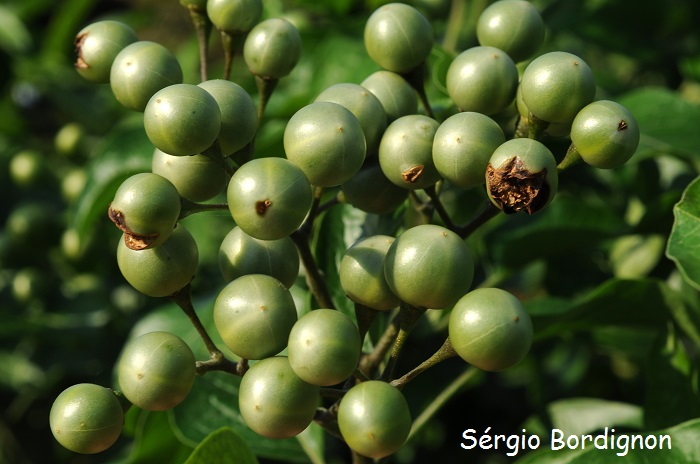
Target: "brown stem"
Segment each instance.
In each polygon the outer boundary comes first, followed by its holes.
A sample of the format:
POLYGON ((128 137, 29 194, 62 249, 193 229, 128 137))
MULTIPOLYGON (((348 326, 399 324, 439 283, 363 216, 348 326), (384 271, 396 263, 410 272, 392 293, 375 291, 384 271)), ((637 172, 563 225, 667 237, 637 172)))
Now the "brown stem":
POLYGON ((364 340, 369 329, 379 313, 379 311, 373 309, 357 303, 354 304, 355 310, 355 314, 358 325, 358 330, 360 335, 360 339, 364 340))
POLYGON ((390 325, 387 327, 382 335, 375 345, 374 350, 369 354, 363 357, 360 362, 359 367, 360 370, 372 376, 373 373, 384 358, 394 342, 399 332, 400 320, 401 316, 400 313, 394 317, 390 325))
POLYGON ((424 189, 424 190, 431 200, 433 208, 438 214, 447 228, 451 230, 456 232, 458 230, 458 226, 452 221, 452 219, 442 203, 436 190, 435 185, 430 186, 424 189))
POLYGON ((229 80, 230 78, 233 61, 238 49, 245 39, 245 33, 235 33, 224 31, 220 31, 222 45, 224 50, 225 58, 223 80, 229 80))
POLYGON ((405 73, 401 73, 402 77, 414 88, 417 93, 425 112, 428 117, 435 119, 434 114, 425 91, 425 83, 424 74, 426 70, 426 63, 424 62, 415 68, 405 73))
POLYGON ((277 78, 258 76, 256 75, 255 79, 259 95, 258 118, 259 124, 262 120, 262 117, 269 101, 279 81, 277 78))
POLYGON ((404 387, 407 383, 420 374, 431 367, 447 359, 449 359, 457 355, 452 345, 449 336, 440 348, 429 358, 412 370, 401 377, 391 382, 391 384, 400 389, 404 387))
POLYGON ((296 245, 306 272, 306 278, 307 284, 318 303, 322 308, 335 309, 333 302, 327 287, 314 258, 310 248, 307 236, 296 231, 290 236, 296 245))
POLYGON ((402 351, 408 336, 422 315, 426 312, 426 308, 412 306, 402 301, 400 313, 401 317, 400 322, 400 328, 393 345, 391 354, 387 364, 382 374, 382 379, 388 381, 392 379, 395 366, 402 351))
POLYGON ((192 22, 194 26, 198 42, 200 61, 200 70, 201 80, 204 81, 208 80, 208 58, 208 40, 212 28, 212 24, 205 10, 204 11, 192 5, 187 5, 192 22))
POLYGON ((466 238, 481 226, 498 215, 501 211, 490 200, 485 206, 470 222, 463 226, 457 228, 456 232, 461 238, 466 238))

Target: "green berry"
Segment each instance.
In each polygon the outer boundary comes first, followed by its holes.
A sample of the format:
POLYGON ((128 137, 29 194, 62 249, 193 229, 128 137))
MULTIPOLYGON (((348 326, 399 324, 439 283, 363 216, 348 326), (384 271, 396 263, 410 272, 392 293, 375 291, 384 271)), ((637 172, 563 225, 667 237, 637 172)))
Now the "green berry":
POLYGON ((103 20, 91 24, 82 29, 75 38, 75 46, 77 54, 75 65, 76 70, 83 78, 96 83, 108 83, 110 79, 110 71, 115 58, 119 52, 127 46, 137 41, 138 37, 131 27, 119 21, 103 20))
POLYGON ((127 178, 118 188, 110 205, 108 213, 110 218, 117 227, 125 233, 126 245, 135 250, 139 250, 156 246, 164 242, 171 234, 178 220, 181 209, 181 198, 175 186, 168 179, 153 173, 140 173, 127 178))
POLYGON ((636 150, 639 143, 640 134, 639 127, 634 117, 628 109, 618 103, 607 100, 600 100, 592 103, 583 108, 574 119, 571 129, 571 140, 580 156, 587 164, 599 168, 609 169, 619 167, 629 160, 636 150))
POLYGON ((199 255, 197 245, 192 236, 182 225, 178 225, 167 240, 156 247, 140 250, 134 250, 127 247, 124 239, 120 241, 117 248, 117 262, 122 275, 135 289, 148 296, 157 297, 163 297, 172 295, 184 288, 193 278, 198 264, 199 255))
POLYGON ((295 323, 289 335, 288 346, 288 358, 290 365, 296 374, 304 381, 314 385, 329 386, 345 381, 356 370, 360 357, 362 343, 358 329, 354 322, 346 315, 336 310, 328 309, 316 309, 306 314, 295 323))
POLYGON ((521 211, 532 214, 544 208, 555 196, 558 185, 558 174, 556 161, 550 150, 540 142, 530 139, 519 138, 510 140, 498 147, 490 158, 486 173, 486 182, 487 192, 493 204, 507 214, 511 214, 521 211))
POLYGON ((388 383, 376 380, 371 380, 360 383, 351 388, 341 400, 338 410, 338 426, 343 437, 351 449, 362 456, 377 459, 387 456, 399 450, 409 435, 412 420, 408 405, 401 391, 388 383))
POLYGON ((416 92, 406 80, 400 75, 390 71, 380 70, 367 77, 360 85, 374 94, 381 103, 386 113, 388 124, 392 122, 400 117, 416 113, 418 106, 418 100, 416 92))
POLYGON ((500 371, 510 368, 522 360, 528 352, 532 343, 533 331, 530 317, 518 299, 507 291, 496 288, 480 288, 470 292, 459 300, 451 312, 449 322, 449 337, 456 352, 463 359, 481 369, 488 371, 500 371))
POLYGON ((490 5, 483 11, 478 20, 476 33, 480 45, 499 48, 509 55, 514 62, 520 62, 533 56, 543 43, 545 35, 544 21, 534 5, 528 1, 520 0, 501 0, 490 5))
POLYGON ((384 262, 388 251, 395 238, 384 235, 374 235, 358 241, 347 250, 341 261, 339 268, 340 283, 348 298, 360 304, 379 311, 385 311, 398 307, 400 302, 387 283, 384 273, 384 262))
POLYGON ((253 365, 245 374, 240 382, 238 399, 241 415, 246 424, 255 432, 264 437, 277 439, 293 437, 302 432, 311 422, 314 416, 319 398, 320 387, 304 382, 295 374, 286 357, 273 357, 264 359, 253 365))
POLYGON ((182 83, 183 79, 183 74, 179 63, 173 54, 164 46, 154 42, 146 41, 137 41, 123 48, 115 58, 110 71, 110 85, 116 99, 127 108, 143 112, 149 100, 155 93, 164 88, 171 85, 182 83))
POLYGON ((367 213, 380 214, 387 214, 392 212, 402 205, 408 196, 408 190, 397 186, 388 180, 377 163, 372 163, 362 167, 357 173, 341 185, 343 201, 367 213))
POLYGON ((505 142, 505 136, 499 125, 494 120, 480 113, 470 112, 462 112, 454 115, 445 120, 436 131, 433 143, 433 160, 437 170, 443 178, 455 185, 464 188, 469 188, 483 184, 485 180, 484 176, 491 156, 497 147, 505 142))
POLYGON ((180 338, 168 332, 149 332, 129 341, 122 352, 118 365, 117 374, 120 388, 125 397, 133 404, 144 410, 157 411, 167 410, 176 406, 186 398, 190 391, 196 375, 195 357, 189 346, 180 338))
POLYGON ((402 188, 410 190, 424 189, 436 183, 441 178, 433 162, 432 151, 434 136, 439 126, 438 122, 431 118, 421 115, 408 115, 398 119, 389 125, 382 138, 379 148, 379 162, 383 173, 394 184, 402 188))
POLYGON ((122 430, 124 419, 122 407, 119 400, 112 390, 93 384, 84 383, 71 386, 58 395, 51 408, 49 418, 50 428, 56 440, 67 449, 74 452, 84 454, 93 454, 101 452, 111 447, 119 437, 122 430))
POLYGON ((194 202, 206 201, 215 197, 225 190, 228 179, 226 174, 221 165, 209 156, 199 154, 190 156, 173 156, 165 153, 155 148, 151 166, 152 173, 162 176, 172 183, 180 196, 194 202))
POLYGON ((251 274, 239 277, 226 285, 219 294, 214 304, 214 320, 217 330, 226 346, 235 354, 245 359, 257 360, 276 355, 286 347, 290 331, 297 319, 295 303, 287 288, 279 281, 271 276, 260 274, 251 274))
POLYGON ((301 168, 313 186, 330 187, 340 185, 358 172, 365 158, 366 152, 366 144, 363 129, 355 115, 342 105, 333 102, 317 101, 302 108, 294 114, 287 124, 284 133, 284 148, 288 160, 301 168))
POLYGON ((577 56, 566 52, 550 52, 535 59, 528 65, 523 74, 521 81, 522 98, 532 115, 543 121, 552 123, 571 121, 582 108, 593 100, 596 90, 594 75, 587 63, 577 56))
POLYGON ((217 29, 233 35, 240 34, 250 31, 260 19, 263 9, 262 0, 206 0, 206 7, 207 15, 217 29))
POLYGON ((405 73, 416 68, 424 62, 432 49, 434 38, 432 26, 426 18, 415 8, 409 5, 401 3, 390 3, 377 8, 367 20, 364 31, 364 41, 367 52, 373 61, 386 70, 398 73, 405 73))
POLYGON ((514 62, 506 53, 494 47, 478 46, 466 50, 458 55, 453 61, 448 69, 446 80, 448 94, 457 107, 462 111, 469 111, 492 115, 501 111, 513 102, 518 85, 519 75, 514 62))
POLYGON ((246 163, 235 172, 230 181, 227 192, 228 205, 232 216, 238 226, 250 236, 263 240, 272 240, 281 239, 288 236, 300 226, 310 209, 312 201, 312 188, 305 174, 298 166, 283 158, 259 158, 246 163))
POLYGON ((301 53, 301 36, 295 26, 287 20, 280 18, 271 18, 257 24, 249 33, 244 43, 243 56, 246 64, 251 73, 262 78, 273 79, 279 79, 289 75, 300 59, 301 53))
POLYGON ((470 252, 464 240, 450 230, 438 225, 425 224, 416 226, 405 231, 392 243, 386 255, 384 269, 386 280, 393 293, 403 301, 413 306, 434 309, 442 309, 451 307, 469 290, 474 274, 474 263, 470 252))
POLYGON ((253 274, 264 274, 275 278, 281 282, 286 288, 290 288, 295 282, 298 275, 300 262, 298 251, 290 236, 277 240, 260 240, 247 234, 239 227, 234 227, 226 236, 220 246, 218 257, 219 268, 224 279, 229 282, 244 275, 253 274))

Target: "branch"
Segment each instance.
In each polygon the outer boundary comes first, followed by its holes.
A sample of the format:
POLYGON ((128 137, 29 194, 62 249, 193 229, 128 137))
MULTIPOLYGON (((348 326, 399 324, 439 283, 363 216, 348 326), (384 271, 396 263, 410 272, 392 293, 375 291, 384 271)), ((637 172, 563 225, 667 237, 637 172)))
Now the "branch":
POLYGON ((440 348, 433 355, 418 366, 398 379, 397 379, 390 383, 401 390, 407 383, 426 370, 445 360, 449 359, 457 355, 451 343, 451 341, 448 337, 440 348))

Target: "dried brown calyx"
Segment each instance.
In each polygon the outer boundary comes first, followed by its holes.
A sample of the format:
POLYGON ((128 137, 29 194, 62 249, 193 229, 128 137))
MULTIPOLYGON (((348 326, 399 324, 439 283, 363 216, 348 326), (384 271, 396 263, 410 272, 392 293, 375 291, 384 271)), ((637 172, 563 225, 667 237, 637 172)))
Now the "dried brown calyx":
POLYGON ((424 165, 417 165, 408 169, 402 173, 402 177, 405 182, 410 183, 414 183, 418 181, 422 174, 424 170, 424 165))
POLYGON ((255 206, 256 212, 259 216, 264 216, 272 204, 272 201, 268 199, 264 200, 263 200, 256 202, 255 206))
POLYGON ((522 211, 532 214, 540 210, 547 203, 549 196, 549 186, 546 181, 547 169, 537 172, 532 172, 525 168, 520 157, 516 156, 495 169, 489 162, 487 169, 487 187, 492 198, 497 205, 506 215, 522 211))
POLYGON ((115 210, 110 206, 108 212, 109 219, 124 233, 124 238, 127 248, 138 251, 148 248, 151 245, 158 239, 159 234, 138 234, 129 229, 126 225, 123 213, 121 211, 115 210))
POLYGON ((75 40, 75 50, 77 54, 77 59, 74 66, 79 69, 87 69, 89 66, 84 60, 82 56, 82 47, 87 37, 88 33, 82 33, 77 36, 75 40))

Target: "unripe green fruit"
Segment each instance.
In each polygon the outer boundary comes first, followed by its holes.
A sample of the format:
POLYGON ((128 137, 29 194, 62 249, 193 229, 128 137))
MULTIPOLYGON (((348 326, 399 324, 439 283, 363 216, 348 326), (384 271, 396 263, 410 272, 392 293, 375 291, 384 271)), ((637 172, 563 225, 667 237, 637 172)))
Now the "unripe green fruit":
MULTIPOLYGON (((552 137, 567 137, 570 135, 572 120, 564 122, 549 123, 544 130, 542 134, 552 137)), ((524 102, 522 98, 522 88, 519 84, 516 94, 516 108, 522 122, 530 124, 529 117, 530 119, 530 110, 524 102)))
POLYGON ((426 224, 416 226, 405 231, 391 244, 385 259, 384 270, 387 283, 394 293, 403 301, 413 306, 434 309, 448 308, 454 305, 458 299, 468 292, 474 275, 474 263, 470 252, 464 240, 450 230, 438 225, 426 224))
POLYGON ((485 183, 484 174, 487 168, 489 160, 496 148, 505 142, 505 136, 498 123, 481 113, 463 112, 454 115, 445 120, 436 131, 433 143, 433 160, 437 170, 443 178, 455 185, 464 188, 470 188, 485 183))
POLYGON ((343 201, 367 213, 380 214, 387 214, 396 210, 408 198, 408 190, 397 186, 386 178, 379 164, 373 163, 363 167, 352 177, 341 185, 343 201))
POLYGON ((226 285, 219 294, 214 304, 214 322, 223 342, 237 355, 243 358, 257 360, 276 355, 286 347, 290 331, 297 320, 297 314, 294 300, 285 286, 279 281, 271 276, 259 274, 252 274, 239 277, 226 285))
POLYGON ((313 186, 330 187, 340 185, 358 172, 365 158, 366 146, 363 130, 357 118, 344 106, 331 102, 315 102, 302 108, 291 117, 284 131, 284 147, 287 159, 302 169, 313 186))
POLYGON ((583 107, 592 101, 595 95, 596 87, 593 73, 587 63, 577 56, 566 52, 550 52, 535 59, 528 65, 523 74, 521 81, 522 98, 532 114, 542 121, 551 122, 566 122, 572 120, 583 107))
POLYGON ((124 240, 120 240, 117 250, 117 263, 124 277, 135 289, 148 296, 161 297, 172 295, 186 286, 193 279, 198 262, 198 249, 193 237, 182 225, 178 225, 167 240, 159 246, 143 250, 134 250, 127 247, 124 240))
POLYGON ((175 407, 185 399, 190 391, 196 375, 195 357, 189 346, 180 338, 168 332, 148 332, 127 343, 120 358, 117 372, 120 389, 126 398, 133 404, 144 410, 163 411, 175 407))
POLYGON ((317 102, 324 101, 337 103, 343 106, 351 112, 358 120, 362 128, 365 137, 368 155, 376 153, 382 135, 387 126, 387 120, 385 111, 380 101, 368 90, 360 85, 347 83, 332 85, 319 94, 315 100, 317 102))
POLYGON ((389 3, 376 9, 368 19, 364 31, 364 41, 367 52, 373 61, 386 70, 398 73, 403 73, 413 70, 423 63, 432 49, 434 38, 433 30, 428 20, 416 9, 410 5, 399 3, 389 3))
POLYGON ((247 234, 239 227, 234 227, 226 236, 220 246, 218 257, 219 268, 224 279, 229 282, 244 275, 253 274, 264 274, 275 278, 281 282, 286 288, 290 288, 295 282, 298 275, 300 262, 298 251, 290 236, 277 240, 259 240, 247 234))
POLYGON ((458 55, 453 61, 448 69, 446 80, 448 94, 457 107, 462 111, 470 111, 490 115, 500 112, 513 102, 518 85, 518 72, 514 62, 506 53, 494 47, 478 46, 466 50, 458 55))
POLYGON ((534 5, 528 1, 520 0, 502 0, 492 4, 483 11, 478 20, 476 33, 480 45, 499 48, 509 55, 514 62, 520 62, 533 56, 543 43, 545 35, 544 21, 534 5))
POLYGON ((84 150, 87 137, 85 127, 77 122, 72 122, 64 125, 56 132, 54 140, 54 147, 57 153, 69 157, 73 157, 82 154, 84 150))
POLYGON ((50 176, 49 168, 46 157, 40 152, 32 149, 25 149, 12 156, 9 165, 9 173, 12 180, 17 186, 24 187, 36 186, 46 183, 50 176))
POLYGON ((118 228, 124 232, 127 246, 135 250, 140 250, 153 247, 161 244, 170 236, 178 220, 181 209, 181 198, 175 186, 168 179, 153 173, 139 173, 128 178, 120 185, 110 205, 108 213, 110 218, 118 228))
POLYGON ((61 192, 63 197, 67 202, 71 203, 77 200, 81 194, 83 192, 88 181, 88 175, 84 168, 72 168, 63 178, 61 182, 61 192))
POLYGON ((271 18, 257 24, 249 33, 244 43, 243 56, 246 64, 251 73, 262 78, 279 79, 288 75, 297 64, 301 55, 301 36, 295 26, 285 19, 279 18, 271 18))
POLYGON ((583 108, 574 119, 571 129, 571 140, 580 156, 587 164, 599 168, 609 169, 619 167, 629 160, 636 150, 639 143, 640 134, 639 127, 634 117, 628 109, 614 101, 603 100, 592 103, 583 108))
POLYGON ((189 84, 177 84, 163 88, 155 93, 146 106, 144 113, 144 127, 149 140, 159 149, 173 156, 189 156, 203 152, 212 145, 218 136, 221 129, 221 114, 216 100, 205 90, 197 86, 189 84))
POLYGON ((423 189, 436 183, 441 178, 433 162, 432 151, 434 136, 439 126, 438 122, 431 118, 421 115, 408 115, 398 119, 389 125, 382 138, 379 148, 379 162, 383 173, 391 182, 400 187, 411 190, 423 189))
POLYGON ((127 108, 143 112, 149 100, 155 93, 164 88, 171 85, 182 83, 183 79, 183 74, 179 63, 173 54, 166 48, 158 43, 147 41, 139 41, 126 46, 115 58, 110 71, 110 85, 116 99, 127 108))
POLYGON ((226 32, 233 35, 240 34, 250 31, 261 18, 263 7, 262 0, 206 0, 206 10, 209 18, 218 30, 226 32))
POLYGON ((367 77, 360 85, 374 94, 381 103, 386 113, 388 124, 392 122, 400 117, 417 113, 418 101, 416 92, 406 80, 400 75, 390 71, 380 70, 367 77))
POLYGON ((293 437, 302 432, 311 422, 315 413, 319 397, 320 387, 304 382, 295 374, 286 357, 270 357, 262 360, 252 366, 245 374, 240 382, 238 399, 241 416, 250 429, 264 437, 277 439, 293 437))
POLYGON ((252 141, 258 129, 258 120, 256 107, 250 95, 239 85, 230 81, 218 79, 203 82, 197 85, 212 95, 219 107, 221 115, 221 126, 218 138, 220 148, 223 155, 228 156, 242 149, 252 141))
POLYGON ((108 83, 110 79, 110 71, 116 55, 128 45, 137 41, 138 37, 131 27, 121 22, 110 20, 103 20, 91 24, 82 29, 75 38, 75 47, 78 56, 75 65, 76 70, 83 78, 96 83, 108 83))
POLYGON ((455 350, 462 359, 486 371, 499 371, 510 368, 522 360, 528 352, 532 343, 533 331, 530 317, 518 299, 507 291, 496 288, 480 288, 470 292, 459 300, 451 312, 449 322, 449 336, 455 350))
POLYGON ((530 139, 520 138, 510 140, 498 147, 490 158, 486 173, 486 182, 487 192, 493 204, 507 214, 515 213, 521 211, 532 214, 544 208, 555 196, 558 185, 558 174, 556 161, 550 150, 540 142, 530 139))
POLYGON ((352 387, 341 400, 338 410, 338 426, 343 437, 351 449, 362 456, 377 459, 387 456, 399 450, 409 435, 412 421, 408 405, 401 391, 388 383, 376 380, 362 382, 352 387))
POLYGON ((376 235, 359 240, 348 249, 342 259, 339 268, 340 283, 348 298, 370 308, 381 311, 386 311, 397 307, 400 302, 387 283, 384 273, 384 262, 388 251, 395 238, 384 235, 376 235))
POLYGON ((51 408, 49 420, 51 430, 56 440, 67 449, 74 452, 84 454, 93 454, 101 452, 111 447, 116 441, 121 433, 124 420, 122 406, 112 390, 93 384, 84 383, 71 386, 62 392, 56 399, 51 408))
POLYGON ((296 374, 303 380, 313 385, 330 386, 342 382, 352 375, 358 364, 360 357, 362 343, 358 329, 354 322, 346 315, 336 310, 328 309, 316 309, 302 316, 294 325, 289 335, 288 346, 288 358, 290 365, 296 374))
POLYGON ((152 173, 162 176, 172 183, 180 196, 194 202, 199 202, 208 200, 223 192, 226 187, 228 179, 226 174, 221 165, 210 157, 200 154, 189 156, 173 156, 165 153, 155 148, 152 160, 152 173))
POLYGON ((17 302, 25 304, 35 301, 44 299, 50 288, 51 282, 47 273, 42 269, 31 267, 26 267, 19 270, 12 279, 12 295, 17 302))
POLYGON ((274 240, 287 237, 299 227, 310 210, 312 199, 312 188, 305 174, 298 166, 283 158, 259 158, 246 163, 237 170, 230 180, 227 192, 228 205, 233 218, 237 225, 249 235, 262 240, 274 240))

